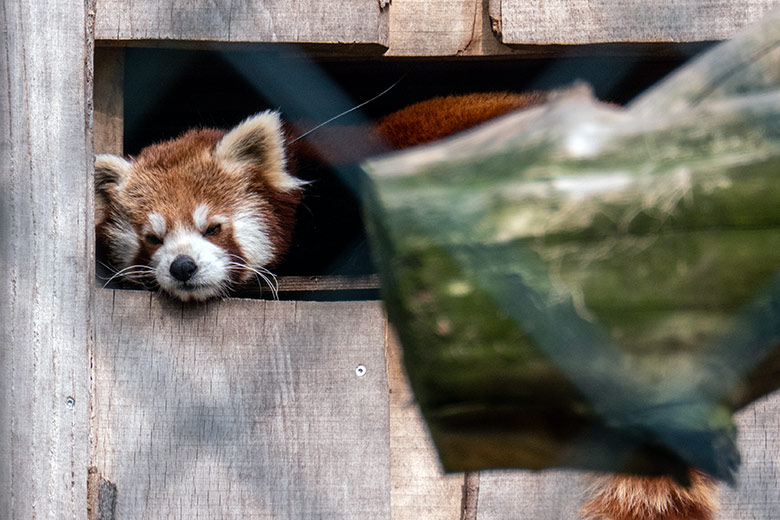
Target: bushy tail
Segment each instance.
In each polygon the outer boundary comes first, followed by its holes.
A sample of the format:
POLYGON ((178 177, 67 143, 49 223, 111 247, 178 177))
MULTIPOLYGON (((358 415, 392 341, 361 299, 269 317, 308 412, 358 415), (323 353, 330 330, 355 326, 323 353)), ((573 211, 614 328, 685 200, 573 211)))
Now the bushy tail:
POLYGON ((699 471, 691 471, 691 485, 686 488, 668 477, 605 476, 595 478, 589 499, 581 511, 584 519, 589 520, 714 520, 717 509, 717 486, 714 480, 699 471))

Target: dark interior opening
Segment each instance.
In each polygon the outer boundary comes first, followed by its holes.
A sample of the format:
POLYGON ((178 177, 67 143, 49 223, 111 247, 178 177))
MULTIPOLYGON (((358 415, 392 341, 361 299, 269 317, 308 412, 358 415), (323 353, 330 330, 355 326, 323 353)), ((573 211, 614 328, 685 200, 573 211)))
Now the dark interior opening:
MULTIPOLYGON (((297 122, 302 132, 373 97, 395 83, 394 87, 367 105, 338 119, 338 125, 353 124, 375 119, 411 103, 439 95, 475 92, 544 90, 567 87, 579 80, 589 83, 600 100, 624 104, 707 46, 664 46, 663 54, 651 52, 606 56, 565 56, 565 52, 554 58, 503 57, 445 58, 315 58, 291 46, 268 46, 250 50, 179 50, 148 48, 127 48, 125 63, 124 106, 125 113, 124 150, 129 156, 138 153, 145 145, 173 137, 193 126, 229 128, 251 115, 267 108, 280 110, 284 118, 297 122)), ((360 170, 355 164, 335 168, 323 165, 302 164, 296 174, 312 182, 299 212, 294 244, 285 261, 275 270, 278 276, 328 277, 364 277, 375 272, 362 223, 358 192, 360 170)), ((362 288, 338 291, 338 299, 376 297, 376 290, 362 288)), ((300 299, 332 299, 321 291, 296 290, 279 296, 300 299)), ((317 132, 328 132, 327 125, 317 132)))

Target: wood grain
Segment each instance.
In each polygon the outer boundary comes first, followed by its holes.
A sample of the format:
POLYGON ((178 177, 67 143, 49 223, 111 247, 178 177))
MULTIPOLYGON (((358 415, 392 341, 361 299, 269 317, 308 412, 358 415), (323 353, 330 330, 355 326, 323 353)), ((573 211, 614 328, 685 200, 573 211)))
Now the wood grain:
POLYGON ((176 47, 202 44, 287 42, 329 44, 311 52, 370 56, 387 51, 387 56, 433 56, 546 55, 550 53, 597 54, 602 53, 641 54, 669 51, 658 45, 648 47, 614 46, 613 44, 696 42, 727 39, 743 26, 758 19, 773 6, 778 4, 777 0, 754 0, 711 3, 701 0, 640 2, 629 0, 588 2, 584 0, 405 0, 342 0, 327 2, 307 2, 295 0, 262 4, 248 0, 235 0, 228 5, 201 0, 187 2, 178 0, 163 4, 152 0, 97 0, 96 36, 102 42, 176 47))
POLYGON ((100 290, 96 298, 94 462, 103 477, 117 486, 116 518, 197 518, 288 519, 310 518, 379 519, 390 517, 388 394, 384 357, 384 323, 382 306, 377 302, 339 303, 268 302, 236 299, 190 307, 143 292, 100 290), (367 369, 362 378, 355 370, 361 364, 367 369))
POLYGON ((257 2, 252 0, 234 0, 230 2, 215 2, 207 0, 171 0, 165 3, 154 0, 97 0, 96 38, 102 40, 186 40, 228 42, 280 42, 370 44, 386 48, 388 36, 387 7, 383 8, 378 0, 333 0, 326 2, 310 2, 299 0, 257 2))
POLYGON ((535 44, 539 45, 562 44, 570 45, 623 42, 683 42, 721 40, 730 38, 740 28, 758 19, 772 7, 779 3, 775 0, 752 0, 719 2, 715 3, 702 0, 687 0, 675 2, 660 0, 645 2, 633 0, 490 0, 493 5, 491 11, 495 17, 500 16, 497 24, 504 44, 535 44))
POLYGON ((95 48, 94 105, 94 145, 95 153, 110 153, 119 155, 123 154, 124 114, 123 83, 124 77, 124 48, 95 48))
POLYGON ((279 278, 279 291, 284 292, 313 291, 333 291, 356 290, 367 290, 379 288, 379 281, 377 275, 358 275, 354 276, 285 276, 279 278))
POLYGON ((756 0, 713 3, 695 0, 673 3, 658 1, 648 3, 631 0, 587 2, 583 0, 404 0, 342 0, 327 2, 306 2, 299 0, 260 3, 247 0, 234 1, 227 5, 201 0, 186 2, 178 0, 164 4, 151 0, 97 0, 96 37, 102 42, 178 47, 204 44, 286 42, 330 44, 311 51, 328 55, 375 55, 386 50, 387 56, 482 56, 515 54, 533 56, 564 52, 584 55, 604 53, 635 54, 665 52, 665 47, 606 46, 602 44, 692 42, 727 39, 743 26, 761 17, 778 0, 756 0))
POLYGON ((390 47, 386 55, 405 56, 489 56, 519 54, 532 54, 528 50, 516 51, 502 43, 495 34, 490 9, 496 7, 488 0, 395 0, 390 11, 390 47))
POLYGON ((587 482, 580 473, 572 471, 548 471, 537 473, 526 471, 504 471, 488 472, 482 471, 480 480, 478 520, 540 519, 551 520, 579 520, 578 511, 587 482))
POLYGON ((390 399, 391 499, 393 520, 454 520, 461 517, 464 475, 460 473, 444 475, 436 452, 404 372, 402 364, 402 353, 396 337, 388 329, 386 357, 390 399))
POLYGON ((737 477, 737 486, 733 488, 723 485, 720 490, 720 498, 721 510, 717 520, 736 520, 740 519, 763 520, 772 520, 780 518, 780 494, 777 489, 780 478, 780 390, 762 399, 755 402, 737 414, 736 421, 739 430, 738 443, 742 457, 742 465, 737 477))
POLYGON ((92 254, 91 111, 89 79, 92 65, 91 37, 88 29, 90 1, 61 0, 50 2, 3 2, 0 11, 0 23, 4 29, 0 38, 0 241, 0 445, 0 519, 83 518, 86 513, 88 438, 90 307, 93 266, 92 254))
POLYGON ((481 0, 452 0, 448 1, 434 0, 395 0, 390 6, 390 48, 387 55, 435 55, 449 56, 464 52, 480 30, 482 17, 481 0))

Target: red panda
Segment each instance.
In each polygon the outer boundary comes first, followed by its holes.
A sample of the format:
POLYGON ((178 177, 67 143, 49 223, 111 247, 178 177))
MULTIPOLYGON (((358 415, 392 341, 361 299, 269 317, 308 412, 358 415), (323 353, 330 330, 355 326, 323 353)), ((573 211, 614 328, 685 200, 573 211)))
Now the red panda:
MULTIPOLYGON (((411 105, 381 119, 373 132, 349 131, 350 137, 361 136, 362 141, 346 152, 340 132, 315 139, 316 150, 302 143, 290 151, 292 139, 287 135, 277 112, 265 112, 255 115, 229 131, 211 130, 192 130, 175 139, 147 147, 133 160, 111 155, 96 156, 96 232, 98 241, 121 276, 155 282, 162 290, 181 300, 204 300, 227 293, 230 288, 258 277, 270 276, 268 269, 278 263, 290 245, 295 216, 305 183, 289 172, 290 154, 298 152, 332 160, 351 161, 383 150, 400 149, 446 137, 501 115, 546 102, 549 92, 519 94, 497 93, 441 97, 411 105), (340 139, 339 147, 327 147, 340 139)), ((713 520, 716 510, 716 486, 712 479, 693 469, 690 487, 684 487, 669 478, 618 476, 600 478, 581 514, 589 520, 713 520)))
POLYGON ((344 128, 332 132, 333 146, 321 139, 313 144, 297 143, 290 152, 293 139, 284 129, 278 113, 268 111, 253 116, 229 131, 206 129, 190 130, 178 138, 146 147, 132 160, 109 154, 98 155, 95 162, 96 210, 96 231, 98 246, 122 278, 155 286, 183 301, 200 301, 227 294, 230 289, 259 277, 272 286, 270 268, 278 264, 290 245, 296 210, 305 184, 289 171, 295 153, 314 155, 333 161, 333 150, 340 150, 340 161, 354 161, 380 151, 403 148, 449 135, 501 114, 541 101, 544 95, 495 93, 438 98, 410 106, 381 120, 375 131, 360 130, 349 132, 350 142, 344 146, 344 128))
POLYGON ((277 113, 263 112, 246 120, 228 132, 208 129, 192 130, 175 139, 147 147, 133 160, 111 155, 98 155, 95 162, 96 210, 96 233, 98 242, 119 274, 131 280, 154 283, 167 293, 181 300, 203 300, 225 294, 233 286, 248 282, 256 276, 267 277, 267 269, 278 263, 290 243, 296 208, 301 198, 303 183, 288 172, 282 124, 277 113))

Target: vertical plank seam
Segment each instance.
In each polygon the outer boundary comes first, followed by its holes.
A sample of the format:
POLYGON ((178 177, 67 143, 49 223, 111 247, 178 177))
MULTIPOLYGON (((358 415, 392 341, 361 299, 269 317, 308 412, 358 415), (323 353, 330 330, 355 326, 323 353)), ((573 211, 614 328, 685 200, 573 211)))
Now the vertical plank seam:
POLYGON ((477 471, 472 471, 470 472, 466 472, 464 476, 462 509, 461 520, 477 520, 478 514, 478 504, 480 480, 480 473, 477 471))
POLYGON ((502 0, 487 0, 488 4, 488 16, 491 30, 498 40, 503 44, 502 33, 502 0))
POLYGON ((388 402, 387 411, 387 420, 388 434, 387 438, 389 459, 388 464, 389 477, 388 488, 389 520, 392 520, 394 516, 393 483, 393 458, 392 425, 393 417, 391 395, 393 390, 392 385, 390 360, 389 351, 390 346, 389 343, 390 336, 389 325, 387 313, 383 306, 382 312, 384 341, 384 350, 385 372, 387 387, 386 398, 388 402))
POLYGON ((87 379, 85 387, 80 390, 87 393, 86 414, 87 451, 86 456, 87 465, 85 482, 81 483, 86 489, 86 502, 79 505, 84 511, 77 511, 75 500, 73 502, 73 518, 84 518, 88 515, 89 492, 89 467, 92 463, 93 445, 92 429, 94 417, 93 396, 97 395, 94 390, 96 386, 94 355, 95 341, 95 293, 97 289, 95 282, 95 260, 94 225, 94 159, 94 87, 95 67, 94 63, 95 45, 96 0, 84 0, 85 20, 85 38, 84 51, 85 69, 84 73, 85 121, 84 134, 86 171, 84 173, 87 190, 83 208, 85 213, 84 220, 87 224, 87 232, 85 252, 87 256, 84 280, 86 287, 87 308, 86 315, 86 331, 87 345, 84 346, 88 365, 82 373, 87 379))
POLYGON ((84 136, 86 159, 85 185, 88 187, 86 195, 87 199, 84 204, 85 220, 88 224, 86 251, 88 257, 84 283, 86 283, 87 311, 86 336, 87 384, 83 391, 87 392, 86 419, 87 437, 87 479, 83 484, 86 488, 86 503, 82 504, 84 511, 80 514, 76 511, 74 502, 73 518, 83 518, 89 515, 90 491, 90 467, 96 464, 96 455, 97 445, 94 434, 96 426, 95 399, 96 394, 95 339, 95 293, 97 289, 95 281, 95 251, 94 236, 91 231, 94 227, 94 215, 89 214, 94 211, 93 187, 94 177, 94 118, 95 42, 96 0, 84 0, 85 16, 85 75, 84 79, 85 111, 85 121, 84 136))
POLYGON ((469 53, 471 47, 476 43, 475 40, 479 41, 477 37, 477 31, 482 25, 482 17, 484 16, 483 9, 483 0, 473 0, 474 13, 472 17, 472 21, 471 36, 464 46, 456 51, 456 55, 459 55, 469 53))

